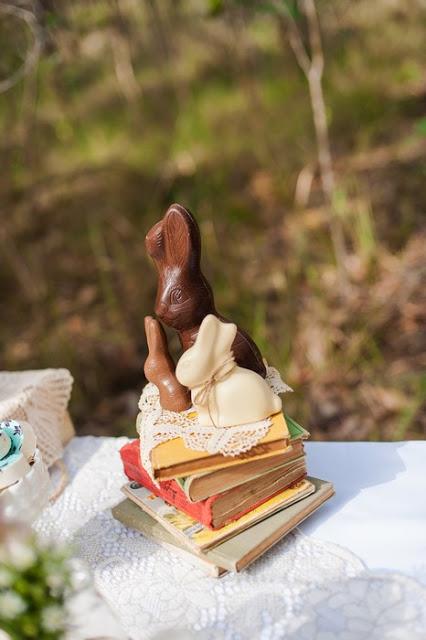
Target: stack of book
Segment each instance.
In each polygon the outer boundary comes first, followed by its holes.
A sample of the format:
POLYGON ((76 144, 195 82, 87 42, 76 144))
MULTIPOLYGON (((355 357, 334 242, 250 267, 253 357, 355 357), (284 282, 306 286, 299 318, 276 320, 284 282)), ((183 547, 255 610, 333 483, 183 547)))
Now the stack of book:
POLYGON ((140 440, 133 441, 123 447, 120 452, 125 472, 130 481, 122 489, 127 498, 112 510, 116 519, 166 546, 171 547, 207 568, 212 575, 218 576, 227 571, 240 571, 260 556, 314 511, 333 494, 333 486, 328 482, 308 477, 303 442, 310 434, 290 418, 281 413, 273 416, 271 426, 263 439, 248 452, 234 457, 197 451, 186 448, 181 438, 176 438, 158 445, 151 454, 155 483, 141 464, 140 440))

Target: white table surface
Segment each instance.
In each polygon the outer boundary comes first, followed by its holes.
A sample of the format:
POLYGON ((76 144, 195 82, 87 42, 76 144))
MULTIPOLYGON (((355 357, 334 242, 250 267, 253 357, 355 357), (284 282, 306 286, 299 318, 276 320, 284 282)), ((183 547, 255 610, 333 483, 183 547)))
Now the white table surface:
POLYGON ((383 569, 396 570, 421 579, 426 582, 426 441, 411 441, 392 443, 349 443, 307 442, 306 447, 309 474, 333 481, 337 495, 300 527, 305 534, 346 547, 363 560, 370 569, 383 569))
POLYGON ((71 640, 111 636, 116 640, 130 637, 134 640, 177 638, 206 640, 258 638, 300 640, 365 640, 381 640, 385 637, 411 640, 426 637, 418 633, 426 617, 426 442, 374 443, 306 443, 309 474, 334 482, 336 495, 299 527, 304 536, 292 536, 269 551, 265 557, 241 574, 230 574, 219 580, 210 577, 139 535, 124 528, 113 520, 109 508, 121 499, 119 488, 125 480, 118 454, 125 438, 75 438, 67 448, 65 459, 71 471, 71 482, 62 496, 42 517, 56 536, 75 532, 83 545, 84 557, 96 574, 96 583, 115 615, 121 631, 107 613, 100 614, 89 598, 81 596, 71 640))

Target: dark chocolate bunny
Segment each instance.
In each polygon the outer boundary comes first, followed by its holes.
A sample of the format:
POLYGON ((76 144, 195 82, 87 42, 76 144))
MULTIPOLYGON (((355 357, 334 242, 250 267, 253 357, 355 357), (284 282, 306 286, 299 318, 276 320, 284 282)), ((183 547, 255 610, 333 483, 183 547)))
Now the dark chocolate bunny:
MULTIPOLYGON (((172 204, 162 219, 148 231, 145 242, 147 250, 156 265, 158 273, 158 284, 155 311, 157 316, 168 326, 178 331, 183 349, 188 349, 194 343, 200 325, 206 314, 214 314, 224 321, 229 321, 219 314, 216 309, 212 289, 201 271, 200 261, 201 251, 201 241, 199 228, 192 214, 181 205, 172 204)), ((236 362, 241 366, 252 370, 265 377, 266 369, 259 349, 247 333, 239 327, 232 348, 236 362)))

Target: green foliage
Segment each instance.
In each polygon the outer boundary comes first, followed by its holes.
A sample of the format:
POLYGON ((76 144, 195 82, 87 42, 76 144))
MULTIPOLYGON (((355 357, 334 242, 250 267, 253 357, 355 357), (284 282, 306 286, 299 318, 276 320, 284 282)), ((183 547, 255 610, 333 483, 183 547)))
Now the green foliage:
POLYGON ((426 136, 426 117, 423 117, 417 121, 415 125, 415 129, 418 134, 422 136, 426 136))
POLYGON ((40 546, 33 540, 23 540, 15 539, 0 549, 0 628, 7 632, 13 640, 58 640, 64 636, 66 625, 65 598, 70 586, 70 573, 68 565, 68 555, 64 550, 50 546, 40 546))
POLYGON ((209 13, 212 17, 217 16, 221 15, 225 8, 225 4, 224 0, 209 0, 208 3, 209 13))
POLYGON ((234 6, 249 11, 272 15, 287 15, 291 17, 295 20, 299 20, 301 16, 298 0, 231 0, 227 2, 224 0, 208 0, 209 14, 212 16, 219 16, 223 14, 227 8, 234 6))

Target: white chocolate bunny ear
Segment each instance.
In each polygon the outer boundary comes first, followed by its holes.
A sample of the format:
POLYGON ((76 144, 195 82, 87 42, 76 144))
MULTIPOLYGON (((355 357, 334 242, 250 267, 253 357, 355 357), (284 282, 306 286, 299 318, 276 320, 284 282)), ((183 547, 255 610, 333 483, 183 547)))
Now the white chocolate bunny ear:
POLYGON ((232 345, 234 341, 237 331, 237 325, 233 323, 228 322, 224 322, 217 319, 217 325, 215 343, 215 352, 216 356, 220 356, 232 351, 232 345))
POLYGON ((212 348, 215 343, 220 323, 217 317, 212 314, 207 314, 204 318, 201 324, 197 335, 196 342, 199 345, 207 348, 208 347, 212 348))
POLYGON ((204 318, 201 324, 194 344, 183 353, 176 366, 176 377, 181 384, 190 388, 205 381, 210 376, 214 369, 216 357, 215 352, 216 339, 219 320, 213 314, 208 314, 204 318))

